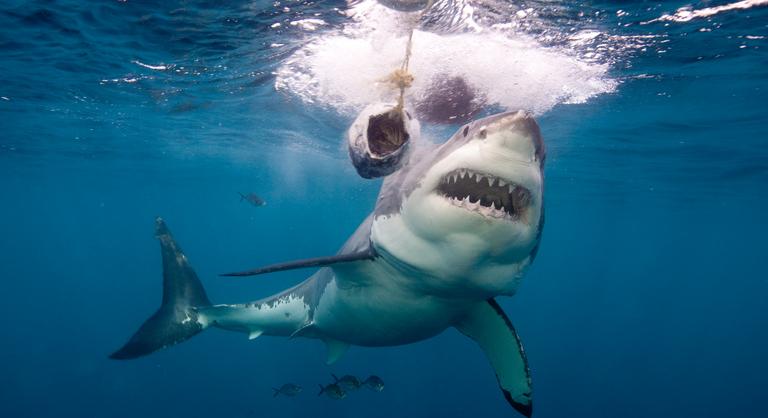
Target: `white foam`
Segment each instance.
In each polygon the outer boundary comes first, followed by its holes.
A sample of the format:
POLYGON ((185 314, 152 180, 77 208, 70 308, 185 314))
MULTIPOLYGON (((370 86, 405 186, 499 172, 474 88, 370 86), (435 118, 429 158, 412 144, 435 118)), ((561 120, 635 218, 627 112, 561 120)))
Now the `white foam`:
POLYGON ((768 6, 768 0, 743 0, 734 3, 694 10, 689 6, 679 8, 673 15, 665 14, 656 19, 642 23, 646 24, 660 21, 687 22, 694 19, 710 17, 720 13, 735 10, 743 10, 761 6, 768 6))
MULTIPOLYGON (((467 5, 461 9, 459 26, 463 33, 438 34, 416 30, 414 34, 410 71, 416 78, 408 92, 411 98, 424 97, 434 76, 443 75, 463 77, 467 83, 477 89, 490 105, 497 105, 507 109, 525 109, 540 115, 560 103, 581 103, 596 95, 613 91, 618 83, 608 76, 608 65, 584 60, 565 48, 546 48, 532 38, 524 35, 512 35, 488 28, 482 28, 474 21, 471 8, 467 5)), ((354 20, 337 31, 325 33, 296 52, 276 71, 276 90, 290 92, 308 103, 330 106, 339 111, 352 113, 371 103, 395 98, 396 91, 381 80, 401 64, 404 55, 408 28, 415 23, 414 14, 392 12, 373 1, 363 1, 347 12, 354 20)))
POLYGON ((145 68, 159 71, 163 71, 169 69, 170 67, 166 65, 163 64, 155 65, 146 64, 137 60, 130 61, 135 64, 145 68))
POLYGON ((304 30, 309 31, 314 31, 320 26, 326 25, 326 22, 321 19, 313 18, 307 18, 309 19, 304 19, 292 21, 290 23, 291 26, 297 26, 304 30))

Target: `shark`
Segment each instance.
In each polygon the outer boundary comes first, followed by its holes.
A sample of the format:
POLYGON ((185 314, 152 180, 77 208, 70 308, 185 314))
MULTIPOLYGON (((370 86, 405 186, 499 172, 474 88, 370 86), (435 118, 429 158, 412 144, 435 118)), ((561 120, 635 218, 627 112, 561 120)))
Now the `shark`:
POLYGON ((327 363, 337 362, 350 345, 374 347, 402 345, 429 339, 452 327, 475 342, 488 358, 506 402, 527 418, 532 414, 531 376, 525 351, 514 325, 495 299, 515 294, 525 273, 534 260, 540 245, 544 222, 543 170, 546 153, 539 126, 531 115, 521 110, 492 115, 463 125, 447 142, 422 147, 396 172, 384 178, 373 212, 365 219, 335 255, 280 263, 225 275, 246 276, 299 268, 318 268, 304 281, 275 295, 247 303, 211 304, 198 276, 162 219, 156 219, 156 236, 160 241, 163 269, 163 292, 161 306, 111 358, 133 359, 187 340, 210 327, 243 333, 252 339, 262 335, 322 340, 327 346, 327 363))

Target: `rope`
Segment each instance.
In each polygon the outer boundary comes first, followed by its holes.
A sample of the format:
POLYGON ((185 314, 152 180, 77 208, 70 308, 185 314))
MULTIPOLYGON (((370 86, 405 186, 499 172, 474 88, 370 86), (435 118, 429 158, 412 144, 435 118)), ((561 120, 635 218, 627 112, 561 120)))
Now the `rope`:
POLYGON ((429 0, 426 7, 421 12, 416 22, 410 30, 405 52, 405 56, 401 67, 393 72, 385 79, 399 89, 400 92, 397 103, 393 113, 396 112, 404 121, 404 100, 405 90, 411 86, 414 80, 414 76, 408 72, 408 69, 412 53, 413 35, 417 25, 423 16, 427 13, 434 3, 434 0, 429 0))

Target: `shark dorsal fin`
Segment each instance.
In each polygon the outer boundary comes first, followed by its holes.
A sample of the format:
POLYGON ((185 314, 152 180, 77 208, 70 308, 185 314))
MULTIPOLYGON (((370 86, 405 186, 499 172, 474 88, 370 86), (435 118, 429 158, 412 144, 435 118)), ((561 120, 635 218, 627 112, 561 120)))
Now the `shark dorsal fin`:
POLYGON ((324 257, 320 257, 303 259, 287 262, 274 264, 246 271, 220 274, 220 276, 237 277, 257 275, 281 271, 304 268, 315 267, 324 267, 341 263, 353 262, 367 260, 373 260, 377 255, 373 247, 369 247, 364 250, 357 252, 324 257))

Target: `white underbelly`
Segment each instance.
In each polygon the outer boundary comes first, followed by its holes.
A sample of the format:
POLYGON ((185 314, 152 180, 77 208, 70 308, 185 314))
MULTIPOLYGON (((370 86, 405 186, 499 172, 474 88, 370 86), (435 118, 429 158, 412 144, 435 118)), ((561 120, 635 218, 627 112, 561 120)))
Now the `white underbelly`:
POLYGON ((440 333, 455 323, 458 314, 464 311, 462 302, 450 301, 438 297, 421 294, 404 285, 401 277, 396 278, 391 276, 369 281, 361 286, 347 286, 348 280, 333 280, 326 288, 315 311, 314 322, 316 328, 322 335, 352 344, 366 346, 383 346, 407 344, 432 337, 440 333), (340 282, 344 287, 340 288, 340 282))

